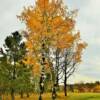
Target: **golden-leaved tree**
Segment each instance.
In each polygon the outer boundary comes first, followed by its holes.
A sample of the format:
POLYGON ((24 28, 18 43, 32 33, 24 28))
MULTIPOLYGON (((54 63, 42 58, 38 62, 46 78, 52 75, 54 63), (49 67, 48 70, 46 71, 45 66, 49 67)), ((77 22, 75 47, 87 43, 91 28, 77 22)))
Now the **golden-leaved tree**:
POLYGON ((24 9, 20 16, 17 17, 26 24, 26 30, 25 34, 27 51, 28 51, 25 59, 23 60, 26 64, 34 66, 33 67, 33 75, 36 76, 40 77, 40 99, 43 92, 43 88, 42 87, 45 82, 45 77, 48 73, 49 74, 51 75, 50 80, 52 80, 52 85, 54 86, 58 86, 59 82, 60 76, 63 75, 64 81, 65 90, 65 94, 66 96, 66 91, 67 79, 75 70, 75 66, 81 62, 81 57, 83 49, 85 49, 85 48, 87 44, 81 40, 80 36, 80 32, 76 32, 75 29, 75 24, 76 10, 72 11, 69 11, 67 7, 65 7, 62 0, 37 0, 35 4, 37 5, 33 6, 30 6, 24 9))

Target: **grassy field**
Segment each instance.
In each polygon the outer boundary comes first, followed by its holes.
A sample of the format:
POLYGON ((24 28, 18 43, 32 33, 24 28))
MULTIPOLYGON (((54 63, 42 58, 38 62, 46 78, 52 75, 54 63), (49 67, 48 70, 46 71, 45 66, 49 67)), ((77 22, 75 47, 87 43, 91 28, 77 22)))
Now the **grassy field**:
MULTIPOLYGON (((58 93, 58 96, 56 100, 100 100, 100 93, 70 93, 69 92, 68 97, 65 97, 63 93, 58 93)), ((31 98, 27 98, 25 97, 22 99, 18 96, 17 95, 15 100, 38 100, 38 95, 36 94, 34 94, 29 97, 31 98)), ((49 93, 47 93, 43 95, 43 100, 53 100, 51 98, 51 94, 49 93)), ((8 97, 10 96, 4 96, 6 97, 2 100, 12 100, 8 97)))
POLYGON ((100 100, 100 93, 73 93, 75 94, 71 94, 67 97, 69 98, 64 100, 100 100))

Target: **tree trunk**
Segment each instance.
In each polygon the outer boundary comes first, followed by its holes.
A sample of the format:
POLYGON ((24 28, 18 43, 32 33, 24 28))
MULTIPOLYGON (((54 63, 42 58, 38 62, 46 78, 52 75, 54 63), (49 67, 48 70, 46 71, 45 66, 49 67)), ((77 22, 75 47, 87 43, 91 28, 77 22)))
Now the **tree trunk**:
POLYGON ((57 71, 56 82, 56 86, 59 87, 59 80, 58 73, 57 71))
POLYGON ((11 100, 15 100, 14 91, 14 89, 12 89, 11 92, 11 100))
POLYGON ((65 73, 64 86, 64 93, 66 97, 67 95, 67 73, 66 72, 67 68, 65 63, 65 73))
POLYGON ((20 97, 23 98, 23 92, 21 90, 20 97))
POLYGON ((40 92, 39 99, 40 100, 42 100, 42 94, 40 92))
POLYGON ((42 95, 44 91, 44 81, 45 69, 45 44, 43 42, 42 47, 42 51, 43 49, 42 56, 42 67, 40 79, 39 86, 40 84, 40 91, 39 100, 42 100, 42 95))
POLYGON ((64 93, 66 97, 67 95, 67 85, 65 80, 64 85, 64 93))
MULTIPOLYGON (((15 74, 16 73, 16 69, 15 66, 16 68, 15 60, 14 58, 14 62, 13 71, 13 78, 12 76, 13 81, 16 79, 15 74)), ((11 100, 15 100, 14 93, 14 88, 12 86, 11 91, 11 100)))
POLYGON ((27 97, 28 99, 30 95, 28 94, 30 93, 27 93, 27 97))
POLYGON ((52 89, 52 100, 55 100, 57 96, 56 91, 56 85, 55 83, 52 89))
POLYGON ((67 59, 67 53, 65 57, 65 63, 64 61, 65 65, 64 74, 65 75, 64 78, 64 93, 66 97, 67 95, 67 61, 66 63, 67 59))
POLYGON ((59 87, 59 49, 57 47, 56 54, 56 87, 60 88, 59 87))
POLYGON ((2 93, 0 93, 0 100, 2 100, 2 93))

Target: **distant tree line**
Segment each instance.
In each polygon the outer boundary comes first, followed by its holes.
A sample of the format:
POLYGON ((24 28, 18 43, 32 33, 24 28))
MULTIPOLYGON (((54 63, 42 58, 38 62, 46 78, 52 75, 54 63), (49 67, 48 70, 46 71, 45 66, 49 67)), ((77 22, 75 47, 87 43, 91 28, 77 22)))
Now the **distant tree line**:
MULTIPOLYGON (((87 92, 100 93, 100 81, 97 81, 93 83, 83 83, 83 82, 75 84, 69 84, 67 85, 68 87, 67 86, 68 92, 77 92, 81 93, 82 91, 82 93, 87 92)), ((60 89, 62 90, 62 85, 60 89)))

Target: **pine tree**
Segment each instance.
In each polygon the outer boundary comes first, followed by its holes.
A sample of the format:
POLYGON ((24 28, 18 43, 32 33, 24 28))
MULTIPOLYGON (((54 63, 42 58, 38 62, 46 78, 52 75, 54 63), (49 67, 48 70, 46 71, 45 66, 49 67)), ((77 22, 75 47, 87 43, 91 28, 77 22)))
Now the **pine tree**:
POLYGON ((0 83, 4 85, 3 88, 4 88, 6 92, 8 90, 11 94, 11 100, 15 100, 15 93, 25 92, 26 90, 27 94, 30 90, 31 82, 32 72, 31 67, 25 66, 23 62, 23 61, 26 51, 25 45, 23 41, 22 37, 19 33, 18 31, 17 31, 13 33, 5 39, 5 43, 1 53, 0 62, 0 73, 1 71, 0 76, 1 78, 0 83))

